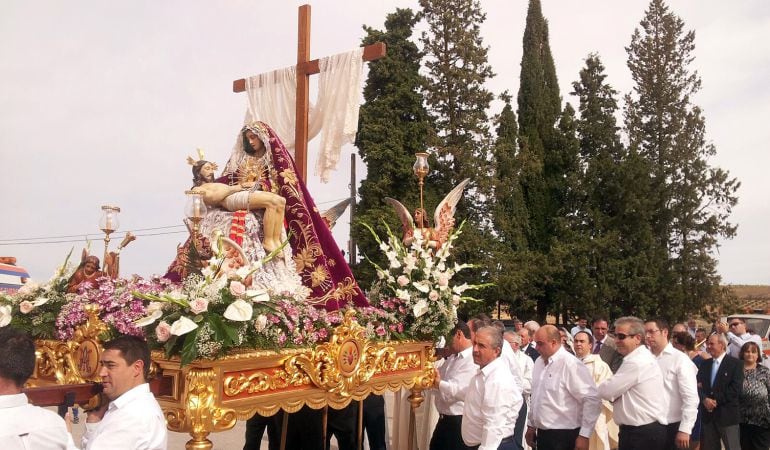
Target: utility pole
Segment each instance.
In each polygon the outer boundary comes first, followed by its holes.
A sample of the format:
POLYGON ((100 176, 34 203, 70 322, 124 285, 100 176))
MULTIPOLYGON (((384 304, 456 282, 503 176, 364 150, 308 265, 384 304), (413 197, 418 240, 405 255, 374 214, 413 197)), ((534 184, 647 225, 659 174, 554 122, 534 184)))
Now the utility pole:
POLYGON ((350 202, 350 218, 348 250, 349 258, 349 265, 353 266, 356 262, 356 244, 354 238, 353 231, 357 192, 356 188, 357 184, 356 179, 356 152, 351 152, 351 163, 350 202))

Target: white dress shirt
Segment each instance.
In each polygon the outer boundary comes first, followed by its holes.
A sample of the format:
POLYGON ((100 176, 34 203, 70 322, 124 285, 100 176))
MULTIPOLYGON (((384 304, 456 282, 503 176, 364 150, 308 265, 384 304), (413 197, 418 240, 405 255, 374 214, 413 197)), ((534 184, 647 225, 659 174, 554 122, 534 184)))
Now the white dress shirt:
POLYGON ((502 347, 501 356, 505 361, 509 368, 509 370, 514 377, 515 382, 518 387, 520 392, 524 391, 523 390, 522 375, 515 357, 513 350, 509 344, 505 340, 502 347))
POLYGON ((86 429, 82 441, 83 450, 167 450, 167 437, 166 422, 162 411, 157 401, 149 389, 149 385, 144 383, 129 390, 110 403, 102 420, 96 423, 86 423, 86 429))
POLYGON ((728 350, 729 355, 740 360, 739 355, 740 351, 743 345, 748 342, 755 342, 758 346, 761 352, 763 347, 761 339, 758 335, 749 333, 747 332, 740 336, 737 335, 729 331, 726 335, 729 343, 728 350))
POLYGON ((0 395, 0 444, 3 450, 71 450, 76 448, 70 434, 67 430, 63 419, 52 411, 29 404, 27 396, 22 394, 0 395))
POLYGON ((668 404, 667 419, 668 423, 680 422, 679 431, 690 434, 696 421, 699 401, 697 390, 697 367, 686 354, 674 348, 669 342, 656 358, 663 376, 664 388, 668 398, 668 404))
POLYGON ((472 379, 466 395, 461 429, 463 441, 469 446, 480 445, 479 450, 496 450, 503 439, 513 435, 516 420, 523 401, 522 394, 505 361, 502 357, 498 357, 481 369, 477 373, 472 379))
POLYGON ((561 347, 546 361, 542 355, 535 363, 533 369, 531 407, 528 418, 528 426, 545 430, 580 428, 579 435, 585 437, 590 437, 601 411, 601 404, 593 377, 585 364, 561 347))
POLYGON ((520 350, 518 351, 513 351, 514 359, 521 375, 521 386, 522 392, 525 398, 529 397, 531 393, 532 378, 532 374, 534 363, 530 356, 520 350))
POLYGON ((655 358, 645 346, 641 345, 624 357, 623 362, 617 372, 608 380, 598 386, 599 397, 615 403, 613 414, 615 422, 619 425, 639 426, 649 424, 656 421, 665 425, 669 424, 666 418, 668 409, 667 398, 661 394, 664 390, 663 376, 655 358))
POLYGON ((472 354, 473 348, 469 347, 458 354, 448 356, 444 363, 438 369, 441 380, 438 387, 438 395, 435 396, 435 403, 437 411, 441 414, 450 415, 463 415, 464 399, 471 380, 478 371, 479 367, 474 363, 472 354))

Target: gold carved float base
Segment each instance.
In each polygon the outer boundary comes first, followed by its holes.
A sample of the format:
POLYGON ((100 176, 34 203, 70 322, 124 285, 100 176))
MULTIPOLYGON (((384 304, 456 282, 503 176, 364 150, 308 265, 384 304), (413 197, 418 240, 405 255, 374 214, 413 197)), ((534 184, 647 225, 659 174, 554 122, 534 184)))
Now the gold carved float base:
MULTIPOLYGON (((181 368, 178 358, 166 359, 161 351, 153 352, 153 360, 158 366, 157 374, 172 386, 171 394, 157 397, 166 417, 169 430, 189 433, 193 438, 186 444, 186 449, 211 449, 212 445, 208 433, 229 430, 234 426, 237 420, 245 420, 255 415, 270 416, 281 410, 294 413, 306 405, 314 409, 329 407, 340 409, 371 394, 376 394, 408 388, 413 391, 410 401, 413 408, 419 407, 423 399, 421 391, 434 383, 433 363, 434 357, 432 344, 428 342, 373 342, 366 339, 364 330, 349 313, 328 342, 311 349, 288 349, 280 351, 241 351, 217 360, 207 361, 199 360, 181 368)), ((414 427, 410 423, 410 435, 414 427)))

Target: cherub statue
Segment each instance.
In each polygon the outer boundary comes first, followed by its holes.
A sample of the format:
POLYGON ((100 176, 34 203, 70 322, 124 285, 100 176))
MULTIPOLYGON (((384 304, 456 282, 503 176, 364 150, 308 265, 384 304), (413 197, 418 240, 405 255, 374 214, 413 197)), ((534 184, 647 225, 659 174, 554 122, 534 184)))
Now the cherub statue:
POLYGON ((218 168, 215 163, 204 160, 202 153, 199 153, 202 158, 197 162, 188 156, 188 163, 192 165, 193 181, 193 190, 202 192, 204 203, 211 207, 220 207, 229 211, 264 209, 263 226, 264 239, 262 245, 268 253, 278 248, 281 243, 286 200, 279 195, 268 191, 255 190, 256 181, 243 181, 238 184, 232 185, 215 180, 214 173, 218 168))
POLYGON ((415 210, 414 220, 406 207, 398 201, 392 198, 386 197, 385 202, 393 206, 401 221, 404 235, 402 239, 405 245, 410 245, 414 240, 414 231, 416 227, 421 231, 423 238, 429 247, 439 249, 447 240, 455 224, 454 216, 457 204, 462 196, 463 191, 470 179, 465 179, 456 186, 438 205, 434 214, 434 226, 431 227, 426 210, 419 208, 415 210))

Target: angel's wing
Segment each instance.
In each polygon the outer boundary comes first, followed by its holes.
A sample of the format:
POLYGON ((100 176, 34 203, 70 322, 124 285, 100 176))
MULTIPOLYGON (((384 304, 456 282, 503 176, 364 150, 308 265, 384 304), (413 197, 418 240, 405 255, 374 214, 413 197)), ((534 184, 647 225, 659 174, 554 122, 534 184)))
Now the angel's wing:
POLYGON ((331 230, 336 223, 338 219, 346 210, 351 203, 351 199, 347 198, 333 206, 327 210, 321 213, 321 216, 326 223, 331 230))
POLYGON ((456 206, 462 197, 463 191, 469 182, 469 178, 466 178, 450 191, 437 207, 434 214, 434 218, 435 240, 438 241, 438 246, 442 245, 448 237, 455 223, 454 215, 456 210, 456 206))
POLYGON ((401 221, 404 234, 404 240, 413 235, 414 223, 413 219, 411 215, 404 205, 398 201, 394 199, 389 197, 385 197, 384 202, 394 207, 398 216, 401 221))

